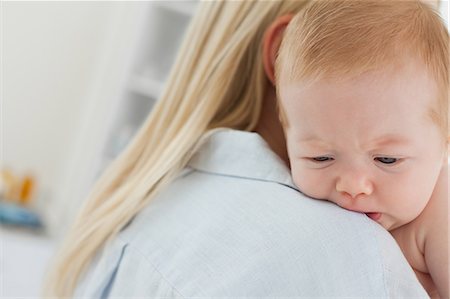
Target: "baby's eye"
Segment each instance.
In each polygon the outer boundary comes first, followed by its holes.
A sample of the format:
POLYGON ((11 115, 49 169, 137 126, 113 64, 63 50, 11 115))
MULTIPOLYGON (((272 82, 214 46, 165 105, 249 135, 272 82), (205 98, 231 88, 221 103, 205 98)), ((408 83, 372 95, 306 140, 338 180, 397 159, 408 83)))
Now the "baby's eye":
POLYGON ((316 157, 310 158, 315 162, 324 162, 333 160, 332 158, 323 156, 319 156, 321 157, 316 157))
POLYGON ((395 158, 387 157, 378 157, 376 158, 375 159, 375 160, 380 162, 384 164, 393 164, 397 162, 398 162, 399 159, 395 158))

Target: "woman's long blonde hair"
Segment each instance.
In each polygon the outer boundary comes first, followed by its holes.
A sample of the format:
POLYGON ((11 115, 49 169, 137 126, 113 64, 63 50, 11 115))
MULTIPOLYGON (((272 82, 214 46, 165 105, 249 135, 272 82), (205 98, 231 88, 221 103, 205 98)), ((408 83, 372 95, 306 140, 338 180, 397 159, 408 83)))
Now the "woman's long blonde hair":
POLYGON ((307 0, 286 0, 282 1, 213 1, 201 2, 188 30, 161 97, 143 125, 127 148, 106 170, 94 186, 63 243, 47 276, 43 291, 45 297, 72 297, 80 278, 96 254, 141 210, 168 184, 187 163, 202 136, 211 129, 222 127, 251 131, 256 127, 260 114, 267 81, 262 64, 262 41, 265 30, 276 17, 289 13, 295 13, 303 8, 307 0))

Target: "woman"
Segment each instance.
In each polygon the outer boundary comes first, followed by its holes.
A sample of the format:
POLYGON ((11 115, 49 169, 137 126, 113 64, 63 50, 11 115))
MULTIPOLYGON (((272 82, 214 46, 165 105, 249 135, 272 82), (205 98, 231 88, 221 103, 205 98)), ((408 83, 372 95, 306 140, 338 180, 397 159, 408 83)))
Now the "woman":
POLYGON ((107 169, 90 194, 63 245, 47 280, 45 296, 124 297, 162 297, 379 296, 427 296, 390 235, 360 214, 344 211, 328 203, 314 201, 305 197, 295 189, 290 177, 283 133, 278 118, 275 89, 268 79, 284 29, 288 24, 291 15, 301 10, 308 1, 214 1, 202 3, 193 19, 161 99, 124 153, 107 169))

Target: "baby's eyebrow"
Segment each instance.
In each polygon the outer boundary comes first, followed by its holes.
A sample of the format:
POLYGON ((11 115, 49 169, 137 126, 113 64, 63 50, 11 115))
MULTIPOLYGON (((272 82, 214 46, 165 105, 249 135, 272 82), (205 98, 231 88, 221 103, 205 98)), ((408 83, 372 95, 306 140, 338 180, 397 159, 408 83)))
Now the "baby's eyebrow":
POLYGON ((393 134, 389 134, 377 138, 371 143, 373 146, 380 147, 390 145, 403 145, 410 144, 413 142, 405 136, 393 134))
POLYGON ((315 136, 307 136, 309 137, 302 138, 298 140, 299 143, 306 144, 325 149, 329 147, 328 145, 327 147, 327 142, 320 138, 315 136))
MULTIPOLYGON (((395 134, 387 134, 376 138, 367 144, 364 144, 364 146, 369 147, 377 148, 390 145, 407 145, 413 143, 410 139, 404 136, 395 134)), ((309 136, 299 139, 298 142, 323 148, 328 148, 327 144, 328 143, 321 138, 316 136, 309 135, 309 136)))

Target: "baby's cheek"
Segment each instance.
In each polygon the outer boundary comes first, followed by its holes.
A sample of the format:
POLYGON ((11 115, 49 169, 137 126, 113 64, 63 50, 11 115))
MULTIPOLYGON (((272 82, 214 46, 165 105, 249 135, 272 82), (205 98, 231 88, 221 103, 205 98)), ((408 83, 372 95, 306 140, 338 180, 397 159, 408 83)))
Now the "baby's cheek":
POLYGON ((323 199, 328 197, 328 192, 324 180, 323 176, 317 173, 317 170, 311 170, 299 168, 292 167, 292 176, 294 184, 298 187, 300 191, 310 197, 323 199))

